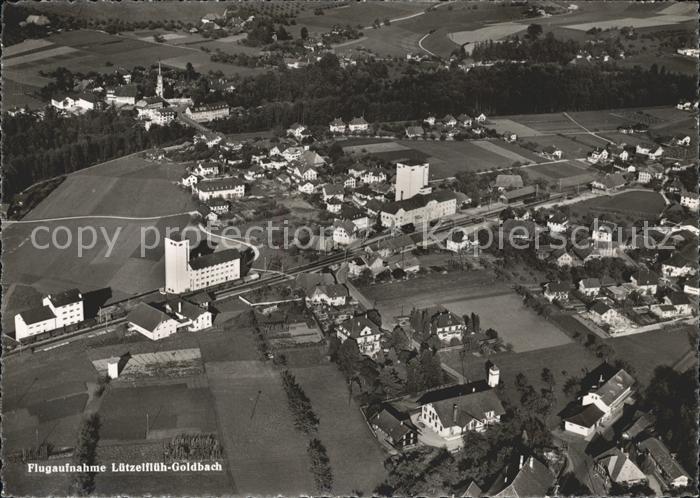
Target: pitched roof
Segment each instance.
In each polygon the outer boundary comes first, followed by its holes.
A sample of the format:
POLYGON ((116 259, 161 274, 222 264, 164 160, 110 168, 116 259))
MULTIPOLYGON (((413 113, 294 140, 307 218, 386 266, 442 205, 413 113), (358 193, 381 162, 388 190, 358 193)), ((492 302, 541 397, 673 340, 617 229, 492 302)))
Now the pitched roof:
POLYGON ((520 188, 506 192, 502 195, 508 200, 515 199, 524 196, 534 194, 536 190, 535 186, 531 185, 520 188))
POLYGON ((594 181, 601 184, 606 188, 616 188, 625 185, 626 181, 622 175, 618 173, 608 174, 594 181))
POLYGON ((395 214, 402 209, 407 212, 424 207, 431 201, 443 202, 456 199, 455 193, 442 190, 425 195, 421 194, 418 194, 408 199, 386 203, 382 208, 382 212, 385 212, 395 214))
POLYGON ((598 422, 605 413, 594 404, 589 404, 584 407, 577 413, 565 419, 565 420, 582 427, 590 428, 598 422))
POLYGON ((499 476, 492 487, 487 494, 496 497, 526 497, 545 496, 550 487, 553 485, 555 478, 547 466, 538 460, 531 456, 525 462, 522 467, 512 466, 499 476))
POLYGON ((490 389, 463 394, 459 396, 432 402, 433 407, 438 415, 444 427, 449 427, 455 425, 463 427, 473 420, 485 420, 487 412, 493 412, 498 416, 502 415, 506 412, 494 390, 490 389))
POLYGON ((547 290, 549 292, 568 292, 572 290, 571 284, 567 282, 562 282, 550 282, 546 284, 547 290))
POLYGON ((149 331, 153 331, 159 324, 169 320, 174 320, 170 316, 148 304, 141 301, 127 316, 127 321, 149 331))
POLYGON ((344 284, 330 284, 328 285, 318 285, 314 291, 314 295, 317 292, 323 293, 325 295, 330 298, 344 297, 348 297, 348 291, 344 284))
POLYGON ((668 449, 659 439, 652 437, 643 440, 640 444, 640 448, 650 453, 653 458, 662 469, 665 474, 672 480, 688 475, 678 462, 673 458, 668 449))
POLYGON ((612 309, 605 302, 601 301, 596 301, 591 308, 591 312, 592 311, 601 316, 608 312, 608 311, 612 309))
POLYGON ((325 184, 323 187, 323 191, 328 195, 332 195, 343 194, 344 192, 344 188, 342 185, 338 184, 325 184))
POLYGON ((345 126, 345 122, 340 118, 336 118, 329 124, 332 126, 345 126))
POLYGON ((515 175, 499 174, 496 178, 496 187, 513 188, 522 188, 524 184, 521 175, 515 175))
POLYGON ((196 189, 208 192, 212 192, 230 190, 244 185, 246 184, 237 178, 223 178, 225 179, 206 180, 199 182, 196 189))
POLYGON ((580 285, 583 287, 588 288, 598 288, 602 285, 601 284, 600 280, 597 278, 585 278, 580 281, 580 285))
POLYGON ((19 313, 26 325, 30 325, 52 319, 56 317, 52 310, 47 306, 40 306, 23 311, 19 313))
POLYGON ((654 285, 658 284, 659 277, 653 272, 646 270, 642 270, 637 272, 633 275, 638 285, 654 285))
POLYGON ((72 288, 59 293, 51 294, 47 296, 50 301, 54 307, 60 307, 68 305, 82 301, 82 297, 80 291, 76 288, 72 288))
POLYGON ((607 380, 604 384, 594 391, 607 406, 611 405, 616 400, 627 390, 633 386, 635 382, 634 378, 627 373, 624 369, 620 369, 614 376, 607 380))
POLYGON ((224 249, 226 250, 219 251, 190 260, 189 264, 192 269, 197 270, 217 265, 235 260, 240 259, 240 252, 236 249, 224 249))
POLYGON ((615 448, 603 455, 598 461, 606 470, 612 481, 620 483, 621 482, 639 481, 646 478, 645 474, 629 459, 627 455, 618 448, 615 448))
POLYGON ((351 120, 349 124, 352 125, 361 125, 368 124, 366 120, 362 117, 358 118, 355 118, 351 120))
POLYGON ((347 320, 339 324, 338 327, 345 331, 351 338, 359 338, 361 331, 367 327, 371 328, 372 334, 378 334, 380 331, 376 324, 367 318, 366 315, 358 315, 347 320))
POLYGON ((138 89, 136 85, 123 85, 116 88, 114 92, 115 96, 124 97, 136 97, 138 93, 138 89))
POLYGON ((483 493, 482 489, 477 485, 475 481, 471 481, 469 485, 465 491, 462 495, 462 497, 479 498, 483 493))
POLYGON ((417 430, 409 420, 401 420, 388 410, 387 409, 383 409, 372 418, 371 422, 388 435, 395 441, 399 441, 404 436, 412 431, 417 430))

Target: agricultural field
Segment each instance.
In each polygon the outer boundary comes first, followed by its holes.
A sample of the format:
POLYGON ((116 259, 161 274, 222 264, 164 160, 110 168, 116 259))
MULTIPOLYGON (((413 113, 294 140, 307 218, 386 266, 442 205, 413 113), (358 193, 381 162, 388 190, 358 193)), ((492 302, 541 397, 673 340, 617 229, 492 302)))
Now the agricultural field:
POLYGON ((207 375, 211 391, 214 397, 223 441, 227 451, 229 470, 240 494, 273 495, 282 490, 290 494, 304 494, 313 492, 314 486, 306 454, 307 436, 295 430, 290 412, 287 407, 287 398, 282 385, 279 372, 271 366, 259 361, 229 361, 211 362, 207 364, 207 375))
POLYGON ((656 219, 663 211, 665 207, 665 203, 663 197, 658 193, 651 191, 643 191, 628 191, 615 195, 598 197, 582 201, 573 205, 572 214, 577 214, 583 216, 587 213, 596 216, 604 214, 610 217, 616 217, 623 221, 627 220, 650 219, 656 219))
POLYGON ((608 142, 588 134, 580 133, 582 134, 562 134, 542 135, 534 137, 529 137, 523 140, 537 144, 540 150, 550 145, 562 150, 565 159, 585 159, 588 153, 595 148, 605 146, 608 142))
POLYGON ((667 25, 672 25, 696 19, 697 15, 697 8, 692 4, 674 4, 660 10, 654 9, 650 11, 654 15, 647 15, 646 11, 632 12, 627 12, 629 16, 604 20, 597 20, 574 24, 568 24, 567 28, 585 31, 595 27, 605 30, 613 28, 630 26, 636 29, 640 28, 653 27, 667 25))
POLYGON ((508 148, 504 147, 501 142, 485 141, 462 141, 400 140, 399 144, 413 149, 426 155, 430 164, 430 177, 436 179, 454 176, 461 171, 484 171, 511 167, 514 162, 530 163, 530 154, 528 150, 521 154, 514 152, 512 147, 508 148))
POLYGON ((372 25, 376 18, 381 21, 385 19, 395 20, 423 12, 432 4, 428 2, 407 2, 378 2, 364 3, 350 2, 345 5, 324 10, 322 15, 315 15, 312 9, 307 9, 296 18, 297 26, 306 26, 311 33, 319 33, 328 31, 336 24, 367 27, 372 25))
POLYGON ((337 495, 350 495, 359 492, 368 496, 382 481, 385 475, 383 464, 386 455, 369 429, 359 408, 348 396, 348 388, 345 380, 335 364, 327 364, 305 368, 296 368, 291 371, 310 399, 314 410, 320 420, 319 437, 327 449, 334 476, 333 492, 337 495))
POLYGON ((396 317, 410 314, 411 309, 438 305, 442 305, 460 316, 474 312, 480 315, 482 329, 494 328, 505 343, 512 343, 515 352, 527 351, 570 343, 570 339, 558 328, 522 304, 522 299, 505 284, 495 282, 490 272, 481 270, 443 275, 435 273, 410 280, 401 284, 391 283, 363 287, 361 291, 369 301, 375 303, 383 318, 385 328, 390 328, 396 317))
POLYGON ((570 160, 566 161, 539 165, 529 167, 525 170, 531 178, 542 178, 555 184, 563 187, 587 184, 595 178, 596 173, 586 168, 586 164, 578 161, 570 160))

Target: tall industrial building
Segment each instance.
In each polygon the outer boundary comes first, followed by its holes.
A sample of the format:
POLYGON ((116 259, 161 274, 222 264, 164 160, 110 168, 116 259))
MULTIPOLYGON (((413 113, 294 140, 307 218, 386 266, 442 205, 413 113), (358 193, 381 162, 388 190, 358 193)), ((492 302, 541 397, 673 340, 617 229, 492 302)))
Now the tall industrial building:
POLYGON ((163 79, 161 71, 161 65, 159 60, 158 67, 158 73, 156 87, 155 92, 158 97, 163 98, 164 90, 164 86, 163 79))
POLYGON ((190 260, 190 243, 188 239, 175 237, 170 238, 166 237, 165 242, 165 292, 176 294, 198 290, 241 278, 240 277, 240 252, 236 249, 228 249, 216 252, 190 260))
POLYGON ((405 200, 413 197, 418 194, 429 194, 433 190, 429 186, 429 164, 425 161, 409 160, 402 162, 397 162, 396 167, 395 194, 395 201, 405 200))

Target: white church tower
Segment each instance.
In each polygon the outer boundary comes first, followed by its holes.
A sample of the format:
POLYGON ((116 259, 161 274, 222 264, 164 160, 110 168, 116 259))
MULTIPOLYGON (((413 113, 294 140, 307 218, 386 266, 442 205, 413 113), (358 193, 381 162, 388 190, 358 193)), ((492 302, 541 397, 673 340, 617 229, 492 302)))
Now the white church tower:
POLYGON ((165 239, 165 289, 167 293, 179 294, 190 290, 189 261, 190 252, 189 240, 182 238, 182 240, 177 240, 167 237, 165 239))
POLYGON ((489 368, 488 375, 488 383, 489 387, 494 388, 498 386, 500 378, 500 371, 498 367, 494 364, 489 368))
POLYGON ((164 92, 164 88, 163 79, 161 71, 161 65, 159 60, 158 67, 158 73, 155 92, 158 97, 163 98, 164 92))

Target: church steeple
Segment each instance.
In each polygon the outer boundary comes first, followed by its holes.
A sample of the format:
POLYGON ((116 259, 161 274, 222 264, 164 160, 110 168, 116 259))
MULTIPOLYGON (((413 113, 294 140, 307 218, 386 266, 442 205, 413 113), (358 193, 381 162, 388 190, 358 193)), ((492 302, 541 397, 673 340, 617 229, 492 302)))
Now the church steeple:
POLYGON ((156 87, 155 92, 158 97, 163 98, 164 89, 162 73, 161 72, 161 64, 159 60, 158 65, 158 73, 156 87))

